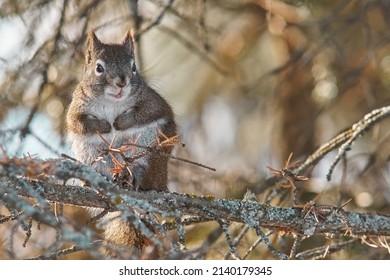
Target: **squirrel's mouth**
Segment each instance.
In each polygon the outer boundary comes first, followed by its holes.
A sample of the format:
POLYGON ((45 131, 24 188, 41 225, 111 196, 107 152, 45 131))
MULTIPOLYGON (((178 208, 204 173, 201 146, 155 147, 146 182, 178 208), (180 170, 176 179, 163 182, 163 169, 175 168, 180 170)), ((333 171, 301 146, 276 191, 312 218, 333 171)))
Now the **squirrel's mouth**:
POLYGON ((105 93, 106 96, 114 100, 118 101, 123 99, 127 96, 128 96, 130 90, 127 88, 106 88, 105 93))
POLYGON ((109 93, 109 97, 110 96, 115 99, 118 100, 120 100, 124 95, 124 93, 122 89, 121 89, 117 92, 113 93, 109 93))
POLYGON ((115 94, 114 97, 114 98, 118 99, 122 98, 123 94, 122 88, 119 92, 120 93, 115 94))

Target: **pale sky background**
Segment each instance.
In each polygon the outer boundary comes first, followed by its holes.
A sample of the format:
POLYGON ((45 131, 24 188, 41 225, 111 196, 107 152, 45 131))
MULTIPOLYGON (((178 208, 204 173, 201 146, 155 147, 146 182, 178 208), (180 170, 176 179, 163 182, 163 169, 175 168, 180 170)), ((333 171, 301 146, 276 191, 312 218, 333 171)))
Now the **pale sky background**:
MULTIPOLYGON (((17 63, 20 61, 20 49, 27 32, 25 25, 20 18, 15 17, 0 21, 0 36, 1 40, 0 47, 0 79, 4 79, 4 64, 17 63)), ((12 137, 7 139, 6 143, 0 143, 7 151, 10 156, 35 155, 42 159, 52 158, 58 156, 45 147, 35 138, 31 136, 26 137, 25 142, 21 145, 21 140, 18 133, 12 137)), ((36 113, 31 125, 32 132, 38 136, 60 152, 69 153, 69 147, 65 147, 61 146, 61 138, 54 128, 51 120, 48 116, 42 113, 36 113)), ((15 128, 23 125, 28 115, 29 111, 24 107, 20 106, 10 112, 2 123, 0 123, 0 130, 5 130, 15 128)), ((49 20, 57 15, 52 12, 49 20)), ((44 30, 40 30, 44 34, 44 30)))

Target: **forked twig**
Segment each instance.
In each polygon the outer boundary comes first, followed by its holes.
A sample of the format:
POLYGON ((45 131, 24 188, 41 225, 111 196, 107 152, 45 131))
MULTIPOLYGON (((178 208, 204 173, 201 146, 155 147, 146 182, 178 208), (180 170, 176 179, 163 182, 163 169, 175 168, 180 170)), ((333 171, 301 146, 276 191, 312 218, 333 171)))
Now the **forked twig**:
POLYGON ((280 169, 276 169, 268 166, 267 167, 274 175, 285 178, 291 184, 286 187, 291 187, 293 190, 293 200, 295 205, 297 205, 297 186, 296 182, 301 181, 306 181, 309 179, 305 176, 297 175, 296 173, 292 171, 292 168, 298 164, 298 162, 295 162, 291 164, 290 163, 291 158, 293 153, 290 153, 290 154, 285 164, 284 168, 280 169))

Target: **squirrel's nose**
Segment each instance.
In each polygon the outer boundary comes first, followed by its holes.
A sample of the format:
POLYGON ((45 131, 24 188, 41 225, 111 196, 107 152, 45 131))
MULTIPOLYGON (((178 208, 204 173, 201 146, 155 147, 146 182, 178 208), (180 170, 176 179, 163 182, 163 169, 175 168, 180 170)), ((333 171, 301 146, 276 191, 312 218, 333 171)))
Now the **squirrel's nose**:
POLYGON ((121 88, 125 87, 127 83, 126 80, 127 79, 123 76, 119 77, 115 80, 115 85, 121 88))

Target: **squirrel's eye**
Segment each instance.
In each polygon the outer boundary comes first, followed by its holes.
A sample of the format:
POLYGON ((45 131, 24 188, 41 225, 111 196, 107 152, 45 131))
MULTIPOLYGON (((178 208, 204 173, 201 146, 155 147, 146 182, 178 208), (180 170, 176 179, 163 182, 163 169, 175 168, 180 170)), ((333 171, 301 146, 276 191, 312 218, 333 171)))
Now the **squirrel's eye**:
POLYGON ((136 73, 136 65, 137 64, 133 63, 132 68, 132 72, 135 73, 136 73))
POLYGON ((102 64, 98 63, 96 65, 95 72, 97 76, 98 74, 98 76, 102 74, 104 72, 104 68, 102 64))

